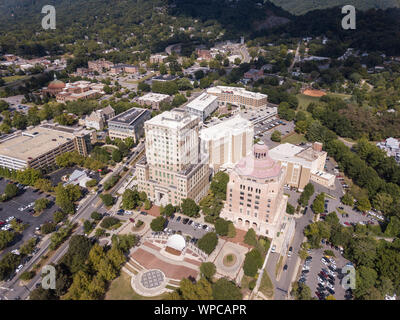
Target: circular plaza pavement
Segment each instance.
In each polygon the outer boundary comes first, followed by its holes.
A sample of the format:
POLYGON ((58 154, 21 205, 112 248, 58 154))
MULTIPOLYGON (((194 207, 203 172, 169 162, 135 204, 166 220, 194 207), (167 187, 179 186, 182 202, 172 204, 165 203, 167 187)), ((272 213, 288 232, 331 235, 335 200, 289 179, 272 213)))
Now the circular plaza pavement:
POLYGON ((139 272, 139 273, 132 277, 131 281, 131 285, 134 291, 141 295, 150 297, 162 294, 166 289, 167 280, 164 274, 161 270, 157 269, 150 270, 143 270, 139 272))

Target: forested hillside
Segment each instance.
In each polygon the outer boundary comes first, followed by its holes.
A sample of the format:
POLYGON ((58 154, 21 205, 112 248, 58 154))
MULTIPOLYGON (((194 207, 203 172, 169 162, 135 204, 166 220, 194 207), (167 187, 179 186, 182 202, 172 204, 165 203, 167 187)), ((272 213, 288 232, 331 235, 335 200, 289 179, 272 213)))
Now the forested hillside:
POLYGON ((234 2, 225 0, 95 0, 21 0, 4 3, 0 9, 0 38, 1 52, 13 52, 24 55, 29 53, 39 55, 48 51, 53 54, 63 51, 59 44, 68 44, 81 39, 100 41, 111 47, 125 48, 129 47, 135 50, 150 50, 154 52, 163 50, 169 44, 180 42, 198 42, 205 43, 228 39, 234 39, 252 32, 254 22, 261 22, 270 16, 280 15, 290 19, 291 15, 269 3, 262 5, 255 0, 241 0, 234 2), (41 29, 41 20, 44 16, 41 12, 41 7, 47 4, 55 5, 57 12, 57 29, 45 31, 41 29))
POLYGON ((373 8, 380 9, 384 9, 388 8, 399 7, 400 3, 398 0, 270 0, 275 4, 292 13, 298 15, 304 14, 311 10, 331 8, 332 7, 348 5, 353 5, 359 10, 365 10, 373 8))

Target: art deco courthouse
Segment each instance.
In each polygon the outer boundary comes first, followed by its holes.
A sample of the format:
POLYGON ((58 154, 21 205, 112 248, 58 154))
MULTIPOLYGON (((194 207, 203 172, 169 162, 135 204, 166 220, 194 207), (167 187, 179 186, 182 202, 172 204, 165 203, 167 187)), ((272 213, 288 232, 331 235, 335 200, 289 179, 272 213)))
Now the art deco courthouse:
POLYGON ((229 175, 229 182, 227 186, 227 200, 224 208, 221 213, 221 217, 232 221, 237 228, 246 230, 253 228, 257 234, 260 234, 274 237, 281 228, 288 198, 283 193, 283 188, 286 176, 286 168, 282 167, 280 163, 271 159, 268 153, 268 147, 261 142, 254 146, 253 153, 239 161, 229 175))
POLYGON ((157 205, 166 205, 170 203, 174 205, 179 205, 183 199, 190 198, 198 202, 208 193, 210 170, 208 164, 200 162, 199 147, 199 117, 191 115, 182 109, 173 109, 175 110, 165 112, 145 122, 144 126, 145 132, 146 159, 137 164, 138 191, 145 191, 150 199, 157 205))

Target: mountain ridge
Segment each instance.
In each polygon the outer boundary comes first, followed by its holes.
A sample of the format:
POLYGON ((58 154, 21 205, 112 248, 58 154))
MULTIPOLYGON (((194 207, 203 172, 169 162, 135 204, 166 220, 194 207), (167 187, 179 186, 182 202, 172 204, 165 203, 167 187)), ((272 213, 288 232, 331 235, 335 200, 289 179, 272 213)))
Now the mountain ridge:
POLYGON ((293 14, 298 15, 302 15, 314 10, 323 9, 347 5, 353 5, 358 10, 364 11, 373 8, 377 9, 400 8, 400 0, 328 0, 330 1, 324 0, 269 0, 269 1, 287 11, 293 14))

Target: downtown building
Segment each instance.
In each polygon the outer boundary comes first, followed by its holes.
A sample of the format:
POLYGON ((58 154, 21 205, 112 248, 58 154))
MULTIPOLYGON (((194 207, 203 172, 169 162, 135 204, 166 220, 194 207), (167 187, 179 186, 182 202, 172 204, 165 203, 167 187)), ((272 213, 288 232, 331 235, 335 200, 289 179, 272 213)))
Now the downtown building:
POLYGON ((322 143, 314 142, 311 146, 305 147, 298 146, 288 143, 281 144, 269 151, 270 157, 285 167, 287 172, 285 182, 286 185, 296 188, 302 191, 307 184, 311 181, 313 181, 323 186, 328 188, 333 186, 335 181, 335 177, 333 174, 327 173, 324 169, 327 156, 327 152, 322 150, 322 143))
POLYGON ((18 131, 2 140, 0 140, 0 166, 3 167, 16 170, 22 170, 26 168, 42 169, 52 167, 56 164, 56 157, 67 152, 77 151, 81 156, 86 156, 91 152, 92 145, 96 140, 95 130, 87 130, 80 127, 70 127, 53 124, 44 123, 36 127, 31 127, 24 131, 18 131))
POLYGON ((129 137, 134 139, 136 143, 142 135, 143 137, 144 128, 144 124, 146 120, 150 119, 151 115, 150 111, 146 109, 136 108, 132 108, 112 118, 107 121, 108 127, 108 133, 111 140, 119 139, 124 140, 129 137))
POLYGON ((203 158, 208 159, 208 163, 215 172, 223 168, 230 168, 253 150, 254 127, 252 122, 238 115, 228 120, 207 128, 200 129, 200 150, 203 158))
POLYGON ((210 170, 208 164, 201 160, 199 149, 199 127, 200 119, 196 116, 190 114, 182 109, 172 109, 174 110, 164 112, 145 122, 144 126, 145 134, 145 139, 146 157, 136 165, 137 173, 138 191, 144 191, 152 202, 158 205, 164 206, 168 204, 177 205, 181 204, 182 200, 186 198, 192 198, 197 204, 207 193, 209 188, 210 170))
POLYGON ((253 92, 249 91, 244 88, 240 87, 217 86, 207 89, 207 93, 218 97, 219 105, 231 104, 239 107, 243 107, 251 109, 256 109, 261 108, 267 106, 268 100, 268 96, 257 92, 253 92))
POLYGON ((233 222, 236 228, 247 231, 251 227, 258 234, 274 238, 278 232, 282 232, 285 228, 284 219, 288 197, 283 192, 286 176, 286 168, 270 157, 268 147, 261 141, 254 146, 253 152, 240 160, 229 173, 229 181, 227 187, 227 196, 225 204, 220 216, 233 222))

